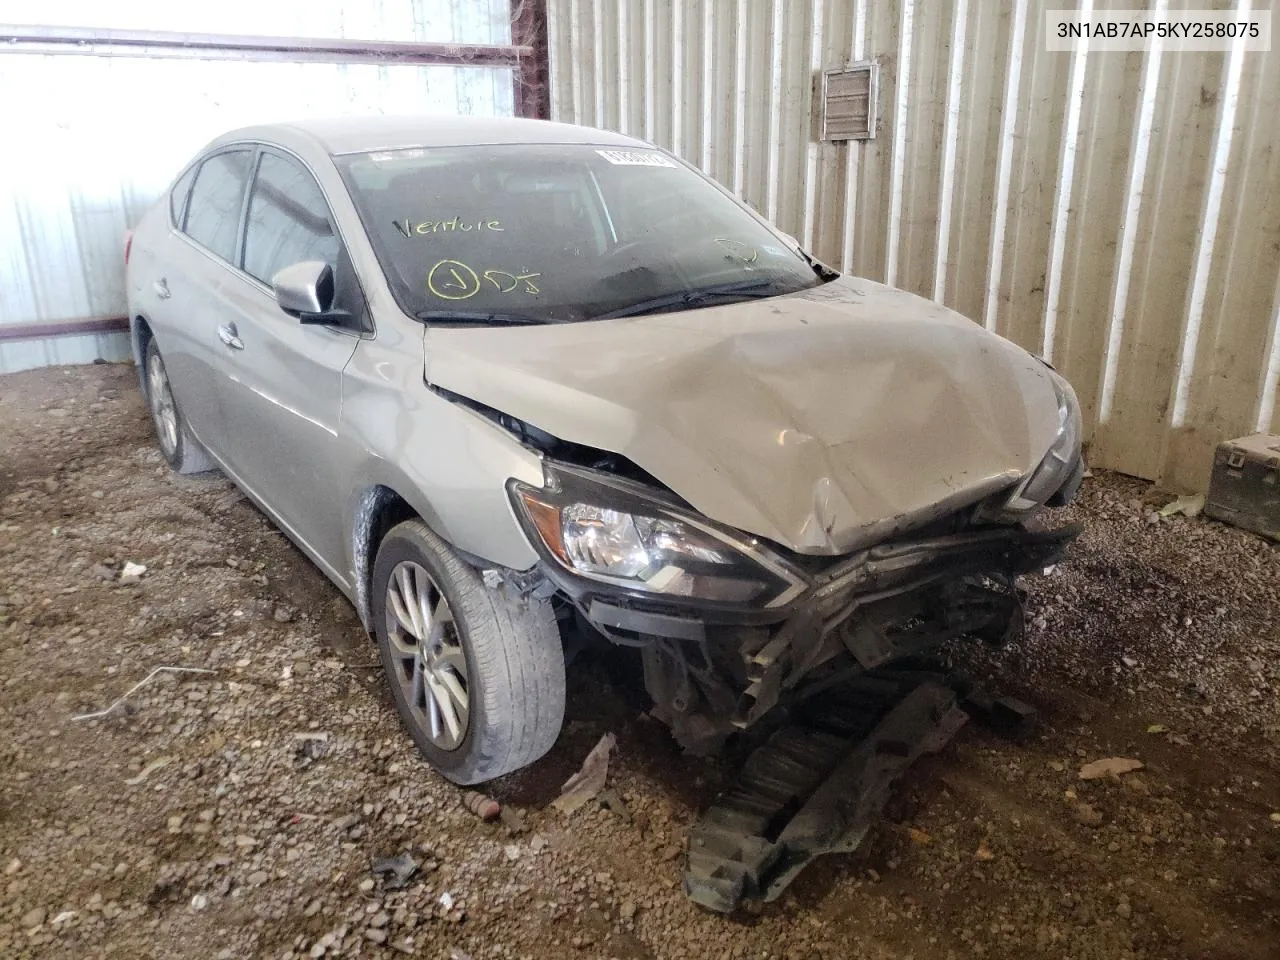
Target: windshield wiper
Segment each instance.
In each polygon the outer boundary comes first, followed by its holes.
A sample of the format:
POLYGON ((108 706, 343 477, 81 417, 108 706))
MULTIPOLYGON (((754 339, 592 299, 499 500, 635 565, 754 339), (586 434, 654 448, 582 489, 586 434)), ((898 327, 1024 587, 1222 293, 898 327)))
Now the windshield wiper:
POLYGON ((609 319, 627 317, 662 311, 669 308, 686 309, 703 305, 708 301, 723 297, 750 299, 770 297, 786 292, 778 289, 774 281, 766 278, 722 284, 648 299, 611 311, 596 315, 592 319, 609 319))
POLYGON ((483 311, 464 311, 445 309, 429 309, 414 313, 416 319, 430 322, 447 323, 499 325, 539 325, 550 322, 541 318, 523 315, 483 311))
POLYGON ((828 268, 801 248, 799 251, 800 255, 819 278, 825 283, 840 277, 839 273, 828 268))

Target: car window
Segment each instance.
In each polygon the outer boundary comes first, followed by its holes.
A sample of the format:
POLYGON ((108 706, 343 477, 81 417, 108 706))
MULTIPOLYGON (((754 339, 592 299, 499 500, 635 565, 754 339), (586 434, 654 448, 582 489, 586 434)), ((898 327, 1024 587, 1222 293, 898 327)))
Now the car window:
POLYGON ((610 149, 578 144, 503 144, 379 151, 336 159, 397 302, 409 313, 430 321, 506 316, 525 321, 570 322, 612 315, 680 309, 795 292, 822 282, 812 265, 709 180, 659 151, 645 148, 610 149))
POLYGON ((193 164, 174 186, 170 194, 170 203, 171 221, 174 226, 181 230, 184 225, 187 203, 198 166, 193 164))
POLYGON ((242 203, 253 151, 246 149, 223 152, 210 157, 200 167, 190 198, 185 227, 185 232, 195 241, 229 262, 234 264, 242 203))
POLYGON ((327 205, 318 185, 309 172, 296 162, 271 153, 263 153, 251 193, 245 241, 244 268, 250 275, 269 284, 276 273, 285 267, 304 260, 320 260, 336 267, 340 243, 333 229, 327 205))

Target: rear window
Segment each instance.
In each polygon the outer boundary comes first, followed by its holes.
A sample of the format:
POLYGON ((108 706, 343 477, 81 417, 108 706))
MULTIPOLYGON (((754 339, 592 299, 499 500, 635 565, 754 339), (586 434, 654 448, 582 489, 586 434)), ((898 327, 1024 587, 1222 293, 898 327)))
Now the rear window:
POLYGON ((170 194, 170 203, 171 223, 179 230, 183 229, 188 200, 198 165, 194 165, 186 171, 174 186, 170 194))
POLYGON ((228 262, 235 262, 241 210, 252 158, 252 149, 225 151, 210 157, 201 165, 192 190, 186 216, 185 231, 192 239, 228 262))

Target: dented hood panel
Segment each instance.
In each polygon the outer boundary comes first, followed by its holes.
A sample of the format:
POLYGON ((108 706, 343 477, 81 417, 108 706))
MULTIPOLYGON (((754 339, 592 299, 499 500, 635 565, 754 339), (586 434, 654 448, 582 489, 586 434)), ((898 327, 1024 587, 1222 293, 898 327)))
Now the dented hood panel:
POLYGON ((427 381, 516 417, 564 440, 624 455, 712 519, 808 554, 840 554, 926 522, 1008 486, 1035 467, 1053 441, 1058 422, 1056 396, 1047 368, 1023 350, 953 312, 910 294, 859 278, 842 278, 801 294, 676 313, 548 326, 466 329, 430 328, 425 339, 427 381))

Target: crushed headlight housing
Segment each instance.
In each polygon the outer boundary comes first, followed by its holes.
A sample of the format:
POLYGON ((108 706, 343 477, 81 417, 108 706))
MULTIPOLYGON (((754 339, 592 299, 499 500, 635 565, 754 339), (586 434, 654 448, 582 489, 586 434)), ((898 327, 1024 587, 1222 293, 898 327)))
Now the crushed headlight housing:
POLYGON ((1027 511, 1048 501, 1069 478, 1075 463, 1079 459, 1082 433, 1081 416, 1077 399, 1072 388, 1064 379, 1051 371, 1050 376, 1057 396, 1058 414, 1058 428, 1052 445, 1040 463, 1016 489, 1005 505, 1005 509, 1013 511, 1027 511))
POLYGON ((547 462, 545 487, 537 488, 513 480, 509 486, 514 505, 537 548, 570 573, 586 579, 657 598, 767 607, 782 606, 807 587, 806 581, 759 541, 718 526, 648 494, 641 485, 591 470, 547 462))

